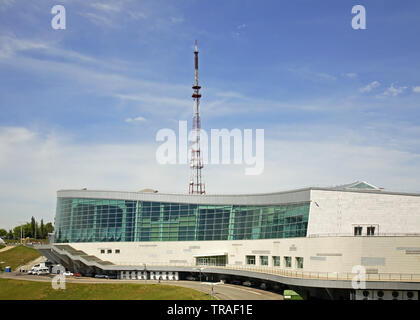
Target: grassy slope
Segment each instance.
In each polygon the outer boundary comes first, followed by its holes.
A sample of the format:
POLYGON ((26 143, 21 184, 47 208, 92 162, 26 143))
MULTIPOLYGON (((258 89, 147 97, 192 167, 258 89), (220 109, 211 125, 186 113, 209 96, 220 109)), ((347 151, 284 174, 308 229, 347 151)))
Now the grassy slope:
POLYGON ((0 249, 4 248, 5 246, 6 245, 0 244, 0 249))
POLYGON ((192 289, 169 285, 147 284, 129 284, 125 283, 117 284, 90 284, 66 283, 66 290, 53 290, 50 282, 24 281, 20 280, 0 279, 0 300, 69 300, 67 299, 76 300, 192 300, 209 299, 209 296, 192 289))
POLYGON ((23 265, 35 259, 40 256, 40 253, 34 249, 20 245, 4 252, 0 252, 0 261, 5 262, 2 264, 3 270, 6 266, 10 266, 13 272, 18 266, 23 265))

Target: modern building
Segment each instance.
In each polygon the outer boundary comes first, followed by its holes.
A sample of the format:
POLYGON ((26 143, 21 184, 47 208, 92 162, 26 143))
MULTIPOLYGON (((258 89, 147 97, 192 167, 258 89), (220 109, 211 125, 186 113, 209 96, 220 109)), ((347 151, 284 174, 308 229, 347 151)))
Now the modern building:
POLYGON ((62 264, 72 271, 88 274, 107 274, 126 279, 142 279, 146 278, 179 279, 204 277, 219 280, 245 279, 271 286, 285 286, 303 292, 310 297, 341 299, 418 299, 420 288, 420 194, 389 192, 365 182, 356 182, 351 184, 328 188, 312 187, 276 193, 240 195, 203 195, 163 194, 149 190, 134 192, 83 190, 58 190, 54 238, 49 246, 40 246, 39 250, 50 259, 62 264))

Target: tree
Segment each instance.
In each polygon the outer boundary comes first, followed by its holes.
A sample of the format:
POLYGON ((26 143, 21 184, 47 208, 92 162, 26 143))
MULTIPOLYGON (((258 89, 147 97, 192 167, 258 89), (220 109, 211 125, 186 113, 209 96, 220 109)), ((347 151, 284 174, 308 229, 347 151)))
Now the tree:
POLYGON ((30 237, 33 237, 31 238, 35 237, 36 229, 36 222, 34 217, 32 215, 31 222, 31 230, 30 230, 31 232, 30 237))
POLYGON ((0 229, 0 237, 2 237, 2 238, 7 236, 7 231, 4 229, 0 229))
POLYGON ((48 234, 49 233, 50 233, 54 232, 54 228, 51 222, 50 222, 46 224, 45 227, 46 237, 48 234))
POLYGON ((16 239, 14 237, 13 231, 10 229, 7 235, 7 239, 10 240, 16 239))
POLYGON ((44 224, 43 218, 41 221, 39 226, 34 217, 32 217, 30 222, 20 225, 15 227, 7 233, 7 231, 3 229, 0 229, 0 236, 4 237, 2 234, 9 239, 20 239, 21 237, 25 238, 29 237, 30 238, 43 239, 47 238, 48 234, 54 232, 54 228, 51 222, 44 224))
POLYGON ((21 237, 25 238, 28 237, 32 237, 32 227, 30 223, 25 223, 27 224, 16 226, 13 230, 13 238, 16 239, 20 239, 21 237))
POLYGON ((32 228, 32 227, 31 223, 25 223, 27 224, 23 225, 23 237, 25 238, 29 237, 29 238, 33 237, 32 228))
POLYGON ((46 238, 44 225, 43 220, 44 219, 41 219, 40 226, 40 237, 41 239, 45 239, 46 238))
POLYGON ((21 237, 21 227, 23 226, 15 226, 17 227, 13 228, 13 238, 16 239, 20 239, 21 237))

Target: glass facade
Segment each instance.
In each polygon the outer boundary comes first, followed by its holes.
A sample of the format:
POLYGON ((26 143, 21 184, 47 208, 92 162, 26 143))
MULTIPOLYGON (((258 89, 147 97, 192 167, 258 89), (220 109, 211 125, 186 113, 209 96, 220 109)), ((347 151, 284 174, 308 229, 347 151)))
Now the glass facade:
POLYGON ((120 200, 58 198, 55 225, 55 237, 57 243, 76 242, 103 242, 126 241, 188 241, 211 240, 232 240, 306 237, 309 212, 309 202, 296 204, 261 206, 224 205, 208 205, 120 200))

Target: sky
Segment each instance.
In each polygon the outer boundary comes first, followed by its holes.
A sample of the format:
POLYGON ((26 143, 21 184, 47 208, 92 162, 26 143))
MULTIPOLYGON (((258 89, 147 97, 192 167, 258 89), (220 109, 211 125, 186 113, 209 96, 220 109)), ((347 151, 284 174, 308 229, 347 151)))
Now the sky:
POLYGON ((273 192, 310 186, 332 186, 362 180, 392 191, 420 192, 420 22, 420 1, 298 0, 294 1, 218 0, 147 1, 127 0, 100 1, 0 0, 0 228, 10 228, 35 216, 36 220, 54 221, 57 189, 87 189, 138 191, 147 187, 170 193, 184 193, 188 191, 189 167, 184 164, 162 165, 157 162, 155 154, 161 142, 156 141, 156 133, 165 127, 177 131, 179 120, 186 120, 191 127, 194 40, 198 40, 200 72, 202 125, 204 129, 264 129, 264 172, 259 175, 245 175, 245 165, 208 165, 202 170, 208 194, 273 192), (358 3, 366 7, 366 29, 353 30, 352 25, 352 7, 358 3), (51 25, 53 5, 63 5, 66 10, 66 30, 54 30, 51 25))

